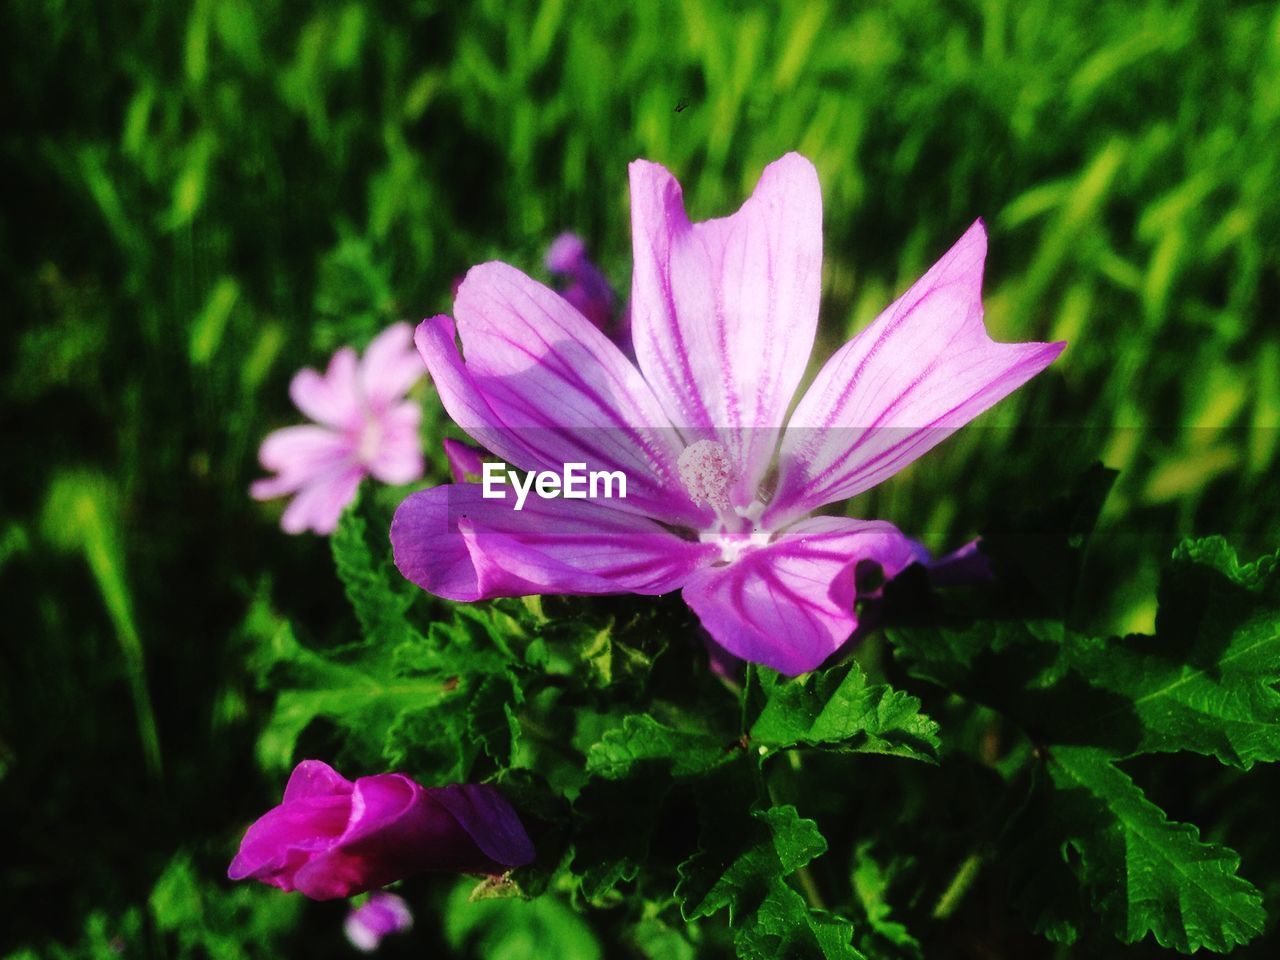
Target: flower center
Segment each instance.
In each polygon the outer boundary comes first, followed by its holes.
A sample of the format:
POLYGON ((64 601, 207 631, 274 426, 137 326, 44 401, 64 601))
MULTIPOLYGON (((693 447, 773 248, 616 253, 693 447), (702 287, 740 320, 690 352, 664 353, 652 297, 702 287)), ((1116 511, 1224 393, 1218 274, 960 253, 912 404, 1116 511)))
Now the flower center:
POLYGON ((685 448, 678 459, 677 464, 681 480, 695 504, 711 506, 720 515, 733 513, 728 494, 729 486, 735 478, 726 448, 718 442, 704 439, 697 441, 685 448))
POLYGON ((383 439, 383 431, 381 422, 375 417, 370 417, 360 431, 356 455, 359 461, 366 466, 371 465, 378 455, 383 439))

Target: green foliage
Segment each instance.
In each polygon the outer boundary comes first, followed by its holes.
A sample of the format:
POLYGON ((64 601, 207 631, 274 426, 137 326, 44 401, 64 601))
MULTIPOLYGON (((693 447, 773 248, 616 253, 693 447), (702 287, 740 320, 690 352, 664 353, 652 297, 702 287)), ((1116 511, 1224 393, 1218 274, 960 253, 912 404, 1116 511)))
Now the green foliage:
POLYGON ((543 960, 552 956, 566 960, 600 960, 603 954, 595 935, 577 914, 553 896, 544 896, 532 901, 506 898, 471 899, 471 885, 461 884, 454 889, 445 908, 444 931, 449 945, 463 955, 481 958, 502 957, 511 960, 543 960))
POLYGON ((120 956, 139 956, 150 946, 164 951, 163 955, 178 960, 268 960, 276 955, 284 939, 295 927, 302 912, 301 903, 274 890, 241 886, 233 888, 210 880, 185 852, 174 857, 157 880, 143 909, 133 909, 116 919, 99 912, 89 916, 82 936, 73 944, 44 943, 38 951, 26 950, 8 955, 7 960, 114 960, 120 956))
MULTIPOLYGON (((1022 832, 1032 851, 1026 855, 1021 898, 1032 906, 1036 926, 1058 939, 1076 940, 1083 923, 1061 881, 1064 863, 1107 928, 1126 944, 1150 934, 1162 945, 1190 953, 1203 947, 1220 952, 1255 939, 1265 930, 1261 892, 1238 874, 1240 856, 1221 844, 1201 842, 1196 826, 1172 821, 1116 763, 1155 753, 1196 752, 1244 769, 1276 758, 1276 685, 1280 680, 1280 553, 1243 565, 1221 537, 1182 543, 1162 580, 1155 635, 1106 639, 1083 636, 1058 620, 995 620, 985 613, 889 630, 897 652, 911 672, 996 709, 1025 732, 1048 776, 1050 791, 1023 810, 1022 832), (1037 876, 1047 854, 1059 867, 1037 876)), ((1066 551, 1082 549, 1085 543, 1072 533, 1066 551)))
MULTIPOLYGON (((7 641, 0 648, 0 822, 22 825, 6 839, 0 954, 43 957, 330 956, 344 950, 335 915, 302 910, 293 898, 221 882, 239 829, 277 799, 289 764, 319 755, 353 775, 398 767, 425 781, 492 780, 517 801, 541 855, 509 883, 538 899, 501 901, 453 947, 442 940, 437 880, 406 883, 419 917, 408 955, 488 954, 487 923, 545 955, 691 956, 1037 957, 1052 949, 1026 927, 1074 942, 1071 955, 1103 958, 1249 941, 1235 956, 1273 956, 1274 924, 1259 934, 1255 884, 1272 919, 1280 906, 1274 557, 1243 564, 1280 542, 1280 335, 1274 323, 1280 205, 1280 18, 1273 5, 1062 0, 774 4, 346 0, 334 6, 224 0, 128 7, 77 0, 16 0, 3 9, 0 260, 8 313, 0 335, 0 550, 7 641), (815 362, 876 314, 980 214, 992 232, 984 316, 997 340, 1068 339, 1055 369, 855 506, 945 550, 981 531, 1001 582, 984 604, 921 589, 914 608, 887 597, 888 645, 873 633, 849 662, 791 681, 752 671, 742 686, 709 675, 694 622, 673 598, 513 601, 467 608, 428 600, 394 573, 384 532, 399 491, 368 490, 329 544, 279 533, 279 508, 247 497, 261 436, 300 417, 288 401, 289 376, 343 344, 362 346, 385 324, 449 310, 451 284, 473 264, 499 257, 545 280, 540 258, 556 231, 576 228, 620 292, 630 276, 625 164, 649 156, 678 173, 694 217, 721 215, 742 200, 764 163, 793 148, 815 159, 824 193, 823 316, 815 362), (724 867, 757 849, 770 812, 791 809, 822 836, 827 852, 789 875, 755 876, 742 918, 731 928, 727 909, 686 923, 674 894, 709 817, 738 827, 724 867), (1025 528, 988 513, 1037 502, 1098 456, 1111 466, 1025 528), (1170 543, 1214 530, 1230 540, 1189 540, 1160 579, 1170 543)), ((427 385, 419 389, 429 483, 447 477, 437 446, 448 423, 427 385)))
POLYGON ((856 661, 844 667, 787 680, 771 672, 761 671, 766 702, 750 730, 750 739, 762 749, 779 749, 797 745, 826 746, 838 750, 886 754, 934 762, 939 744, 937 724, 919 712, 920 700, 883 684, 870 684, 856 661))
POLYGON ((1062 808, 1058 821, 1070 825, 1066 846, 1079 856, 1077 871, 1082 886, 1109 928, 1124 942, 1134 942, 1150 932, 1161 945, 1191 953, 1203 947, 1221 952, 1260 936, 1266 920, 1259 891, 1236 874, 1240 858, 1226 847, 1201 842, 1195 826, 1168 821, 1161 809, 1149 801, 1131 779, 1112 763, 1106 752, 1092 747, 1054 747, 1048 767, 1062 808))

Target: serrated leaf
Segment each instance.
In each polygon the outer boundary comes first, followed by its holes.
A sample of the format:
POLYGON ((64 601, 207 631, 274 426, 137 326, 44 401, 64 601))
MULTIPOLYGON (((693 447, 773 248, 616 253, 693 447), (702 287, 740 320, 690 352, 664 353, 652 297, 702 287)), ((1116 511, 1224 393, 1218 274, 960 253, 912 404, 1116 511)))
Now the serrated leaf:
POLYGON ((282 687, 269 722, 258 739, 259 760, 269 769, 285 769, 293 763, 296 740, 315 719, 324 718, 367 739, 381 744, 405 711, 425 711, 465 694, 456 680, 428 674, 399 675, 378 647, 359 646, 326 657, 298 643, 288 622, 279 626, 270 643, 268 672, 275 686, 282 687))
POLYGON ((411 587, 392 565, 390 542, 384 531, 380 539, 381 550, 376 550, 371 541, 370 526, 365 514, 368 494, 364 494, 345 510, 330 540, 336 570, 366 639, 374 642, 392 645, 414 640, 420 635, 406 619, 405 615, 413 599, 411 587))
POLYGON ((735 947, 741 960, 773 960, 784 957, 788 960, 865 960, 865 955, 851 944, 854 927, 847 919, 828 912, 811 909, 801 896, 780 880, 775 880, 757 911, 735 929, 735 947))
POLYGON ((633 879, 644 864, 663 801, 670 788, 665 778, 641 776, 623 781, 596 779, 589 782, 573 802, 575 826, 573 870, 580 878, 580 889, 587 900, 596 900, 608 893, 620 882, 633 879))
MULTIPOLYGON (((1280 760, 1280 695, 1275 686, 1280 679, 1280 579, 1277 554, 1243 566, 1232 549, 1220 538, 1183 542, 1162 581, 1156 636, 1131 636, 1109 642, 1073 642, 1069 662, 1092 686, 1124 697, 1124 708, 1136 716, 1139 728, 1132 744, 1116 743, 1116 752, 1125 755, 1186 750, 1215 757, 1226 764, 1248 769, 1256 762, 1280 760)), ((1093 714, 1074 726, 1101 730, 1116 723, 1115 714, 1093 714)))
POLYGON ((1194 825, 1173 822, 1100 750, 1084 747, 1055 747, 1048 766, 1058 792, 1053 800, 1062 821, 1070 826, 1067 842, 1079 855, 1077 873, 1096 910, 1119 939, 1130 944, 1151 933, 1161 945, 1189 953, 1204 947, 1222 953, 1261 935, 1266 921, 1259 890, 1238 875, 1239 856, 1227 847, 1201 841, 1194 825))
POLYGON ((712 842, 679 866, 680 880, 675 891, 687 920, 708 916, 728 907, 732 924, 739 915, 758 907, 768 893, 774 881, 789 875, 826 851, 826 842, 814 822, 800 817, 794 807, 788 805, 752 812, 753 821, 745 831, 711 831, 712 842))
POLYGON ((797 745, 821 746, 843 751, 888 754, 936 763, 939 741, 937 724, 919 712, 920 700, 884 684, 869 684, 863 671, 854 661, 845 666, 788 680, 772 678, 763 685, 768 699, 750 731, 750 742, 776 750, 797 745))
POLYGON ((893 864, 886 868, 872 855, 872 842, 864 842, 857 848, 851 880, 855 899, 866 919, 859 940, 864 949, 878 957, 918 960, 923 956, 921 945, 903 924, 892 919, 893 911, 888 901, 888 891, 894 873, 893 864))
POLYGON ((701 731, 678 730, 660 722, 647 714, 626 716, 620 728, 608 731, 588 752, 587 770, 590 774, 608 779, 620 779, 631 775, 638 765, 648 762, 658 762, 668 765, 674 777, 688 777, 708 772, 733 758, 737 752, 737 744, 701 731))
POLYGON ((508 677, 496 674, 485 677, 476 687, 466 710, 467 736, 473 741, 481 745, 490 758, 502 768, 510 764, 513 747, 519 734, 519 724, 514 705, 518 702, 519 692, 508 677))

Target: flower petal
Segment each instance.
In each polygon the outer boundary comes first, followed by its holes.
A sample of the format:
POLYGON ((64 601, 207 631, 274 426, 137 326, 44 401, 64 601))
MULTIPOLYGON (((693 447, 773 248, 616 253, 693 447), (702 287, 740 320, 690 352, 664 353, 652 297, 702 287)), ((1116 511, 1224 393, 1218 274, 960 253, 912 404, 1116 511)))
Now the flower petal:
POLYGON ((257 500, 267 500, 293 492, 333 470, 335 466, 351 460, 354 456, 350 442, 342 435, 327 428, 313 425, 301 425, 275 430, 265 438, 260 448, 259 459, 265 469, 275 472, 278 476, 256 480, 250 488, 251 495, 257 500))
POLYGON ((793 152, 765 168, 751 198, 732 216, 691 225, 684 210, 680 185, 663 166, 638 160, 630 166, 634 265, 632 301, 632 333, 639 367, 663 403, 668 416, 689 440, 716 439, 727 448, 739 478, 731 497, 737 506, 748 506, 767 471, 791 401, 810 357, 818 316, 822 255, 821 194, 815 169, 808 160, 793 152))
POLYGON ((426 368, 414 349, 412 327, 406 323, 397 323, 378 334, 366 348, 359 365, 359 381, 366 399, 374 410, 386 409, 402 399, 412 386, 426 374, 426 368))
POLYGON ((358 376, 358 359, 355 351, 349 347, 342 347, 333 356, 324 375, 310 368, 303 369, 296 374, 290 384, 290 397, 301 412, 316 422, 342 430, 358 429, 363 420, 363 405, 358 376))
POLYGON ((457 483, 461 483, 479 480, 484 462, 483 451, 473 445, 450 438, 443 438, 442 444, 453 480, 457 483))
POLYGON ((325 851, 342 835, 348 824, 351 805, 350 795, 334 794, 310 796, 282 803, 267 812, 249 827, 228 870, 228 877, 234 881, 251 877, 289 891, 295 889, 294 875, 315 853, 325 851))
POLYGON ((513 499, 506 487, 507 499, 483 499, 481 484, 452 484, 411 494, 398 508, 390 531, 395 561, 402 574, 429 592, 451 600, 470 601, 502 596, 557 593, 586 595, 628 592, 655 595, 678 588, 698 565, 709 560, 714 548, 680 539, 650 520, 587 501, 544 500, 531 493, 520 511, 513 510, 513 499))
POLYGON ((448 319, 439 317, 419 325, 417 343, 448 413, 475 440, 501 458, 524 469, 562 469, 566 463, 585 463, 588 470, 621 470, 627 475, 628 495, 618 508, 691 525, 709 519, 710 513, 694 506, 680 482, 676 464, 682 445, 644 379, 618 348, 559 296, 508 265, 494 262, 473 267, 460 287, 455 304, 458 330, 467 359, 460 359, 448 319))
POLYGON ((545 256, 545 265, 550 272, 566 281, 560 295, 588 319, 618 343, 620 331, 616 331, 616 297, 605 276, 587 255, 584 242, 577 234, 568 232, 560 234, 552 243, 545 256))
POLYGON ((1062 343, 996 343, 987 335, 983 322, 981 283, 987 244, 984 226, 980 220, 930 270, 870 326, 831 357, 802 398, 789 423, 781 446, 779 484, 763 522, 776 526, 825 504, 846 499, 879 484, 1047 367, 1066 346, 1062 343))
POLYGON ((791 526, 774 542, 746 553, 727 565, 695 571, 684 588, 683 596, 714 640, 733 655, 793 676, 816 668, 849 639, 857 623, 852 594, 853 572, 861 560, 875 561, 890 578, 915 561, 924 559, 923 550, 888 523, 836 517, 816 517, 791 526))
POLYGON ((504 796, 490 786, 473 784, 457 784, 439 788, 429 788, 428 792, 434 800, 448 811, 484 855, 496 864, 511 867, 523 866, 535 860, 535 849, 516 813, 504 796))
POLYGON ((350 796, 354 788, 353 782, 344 777, 325 762, 317 760, 305 760, 298 763, 291 775, 283 794, 282 803, 287 803, 312 797, 339 795, 350 796))
MULTIPOLYGON (((365 462, 369 470, 379 481, 392 485, 403 485, 420 479, 425 468, 419 433, 421 409, 415 402, 402 402, 379 416, 377 423, 380 432, 375 449, 365 462)), ((421 365, 421 361, 415 353, 414 360, 421 365)))
POLYGON ((342 466, 334 469, 304 486, 289 504, 281 518, 281 527, 286 533, 297 534, 309 530, 320 535, 327 535, 333 532, 345 507, 354 500, 360 483, 366 473, 360 466, 342 466))

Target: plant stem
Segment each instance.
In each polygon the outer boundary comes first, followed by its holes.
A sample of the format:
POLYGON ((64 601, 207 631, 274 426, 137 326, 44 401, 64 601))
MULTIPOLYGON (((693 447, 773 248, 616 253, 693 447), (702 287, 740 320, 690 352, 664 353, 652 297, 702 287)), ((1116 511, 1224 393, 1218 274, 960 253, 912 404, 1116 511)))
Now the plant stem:
POLYGON ((984 859, 982 855, 975 852, 966 857, 961 863, 951 881, 938 900, 932 913, 932 918, 936 920, 946 920, 956 909, 980 872, 984 859))

